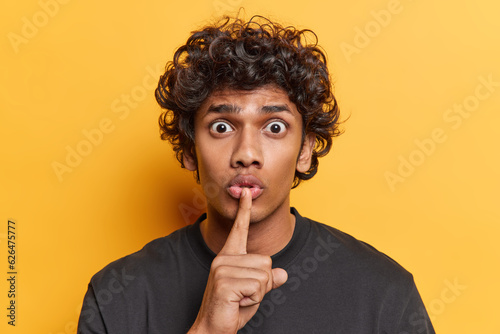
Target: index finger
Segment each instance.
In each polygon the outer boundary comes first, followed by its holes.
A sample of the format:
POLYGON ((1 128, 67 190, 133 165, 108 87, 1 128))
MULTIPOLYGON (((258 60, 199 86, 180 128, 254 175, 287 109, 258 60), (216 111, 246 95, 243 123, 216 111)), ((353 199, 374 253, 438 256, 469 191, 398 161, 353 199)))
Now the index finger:
POLYGON ((235 221, 223 247, 219 253, 229 255, 238 255, 247 254, 247 243, 251 209, 252 203, 252 197, 249 189, 243 187, 240 198, 238 210, 235 221))

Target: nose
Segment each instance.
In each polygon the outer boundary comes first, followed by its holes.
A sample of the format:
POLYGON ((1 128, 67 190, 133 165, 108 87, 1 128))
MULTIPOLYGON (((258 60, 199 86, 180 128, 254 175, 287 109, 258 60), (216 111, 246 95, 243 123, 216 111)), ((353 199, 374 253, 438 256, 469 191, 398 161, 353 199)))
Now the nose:
POLYGON ((262 147, 259 136, 257 132, 251 129, 243 129, 240 133, 235 140, 233 151, 231 158, 231 166, 234 168, 247 168, 252 166, 260 169, 263 165, 263 160, 262 147))

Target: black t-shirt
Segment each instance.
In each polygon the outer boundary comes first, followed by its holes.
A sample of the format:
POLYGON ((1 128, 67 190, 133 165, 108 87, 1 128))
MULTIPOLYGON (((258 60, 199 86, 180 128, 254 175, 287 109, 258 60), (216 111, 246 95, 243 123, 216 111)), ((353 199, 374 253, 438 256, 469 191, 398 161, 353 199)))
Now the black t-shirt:
MULTIPOLYGON (((300 216, 294 208, 290 210, 296 217, 296 225, 291 241, 284 249, 272 257, 274 267, 284 268, 290 277, 283 286, 268 293, 254 316, 239 333, 342 333, 386 333, 390 334, 423 333, 435 333, 414 282, 412 275, 390 258, 372 247, 336 229, 300 216)), ((91 278, 84 301, 78 327, 78 334, 96 333, 125 334, 186 333, 194 322, 201 304, 212 260, 216 255, 206 246, 198 225, 207 217, 203 214, 195 223, 149 243, 141 250, 111 263, 91 278)))

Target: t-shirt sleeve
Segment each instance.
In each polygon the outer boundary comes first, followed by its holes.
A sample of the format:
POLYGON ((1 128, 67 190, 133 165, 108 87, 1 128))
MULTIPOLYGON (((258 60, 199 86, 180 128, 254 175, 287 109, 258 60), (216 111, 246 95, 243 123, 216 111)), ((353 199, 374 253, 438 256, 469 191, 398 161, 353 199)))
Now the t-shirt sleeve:
POLYGON ((424 305, 417 288, 414 283, 410 291, 407 303, 402 316, 399 323, 396 333, 399 334, 435 334, 435 332, 430 319, 424 305))
POLYGON ((86 294, 83 303, 78 324, 77 334, 104 334, 108 333, 105 327, 102 315, 98 306, 93 288, 92 283, 90 283, 86 294))

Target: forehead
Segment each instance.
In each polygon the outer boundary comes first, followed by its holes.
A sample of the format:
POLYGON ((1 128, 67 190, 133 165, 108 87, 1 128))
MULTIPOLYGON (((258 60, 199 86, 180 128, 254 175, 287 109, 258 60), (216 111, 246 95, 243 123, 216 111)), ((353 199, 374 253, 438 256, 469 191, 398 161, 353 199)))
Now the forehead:
POLYGON ((241 97, 241 98, 257 94, 271 98, 276 98, 289 100, 288 96, 284 90, 274 85, 265 85, 249 90, 242 90, 231 88, 223 88, 214 90, 207 100, 212 99, 221 99, 235 97, 241 97))
POLYGON ((301 117, 294 103, 290 101, 289 97, 285 91, 273 85, 267 85, 251 90, 239 90, 227 88, 214 91, 201 105, 197 112, 197 118, 202 117, 213 112, 220 113, 232 113, 253 112, 257 111, 265 113, 279 112, 283 111, 291 114, 291 115, 301 117))

